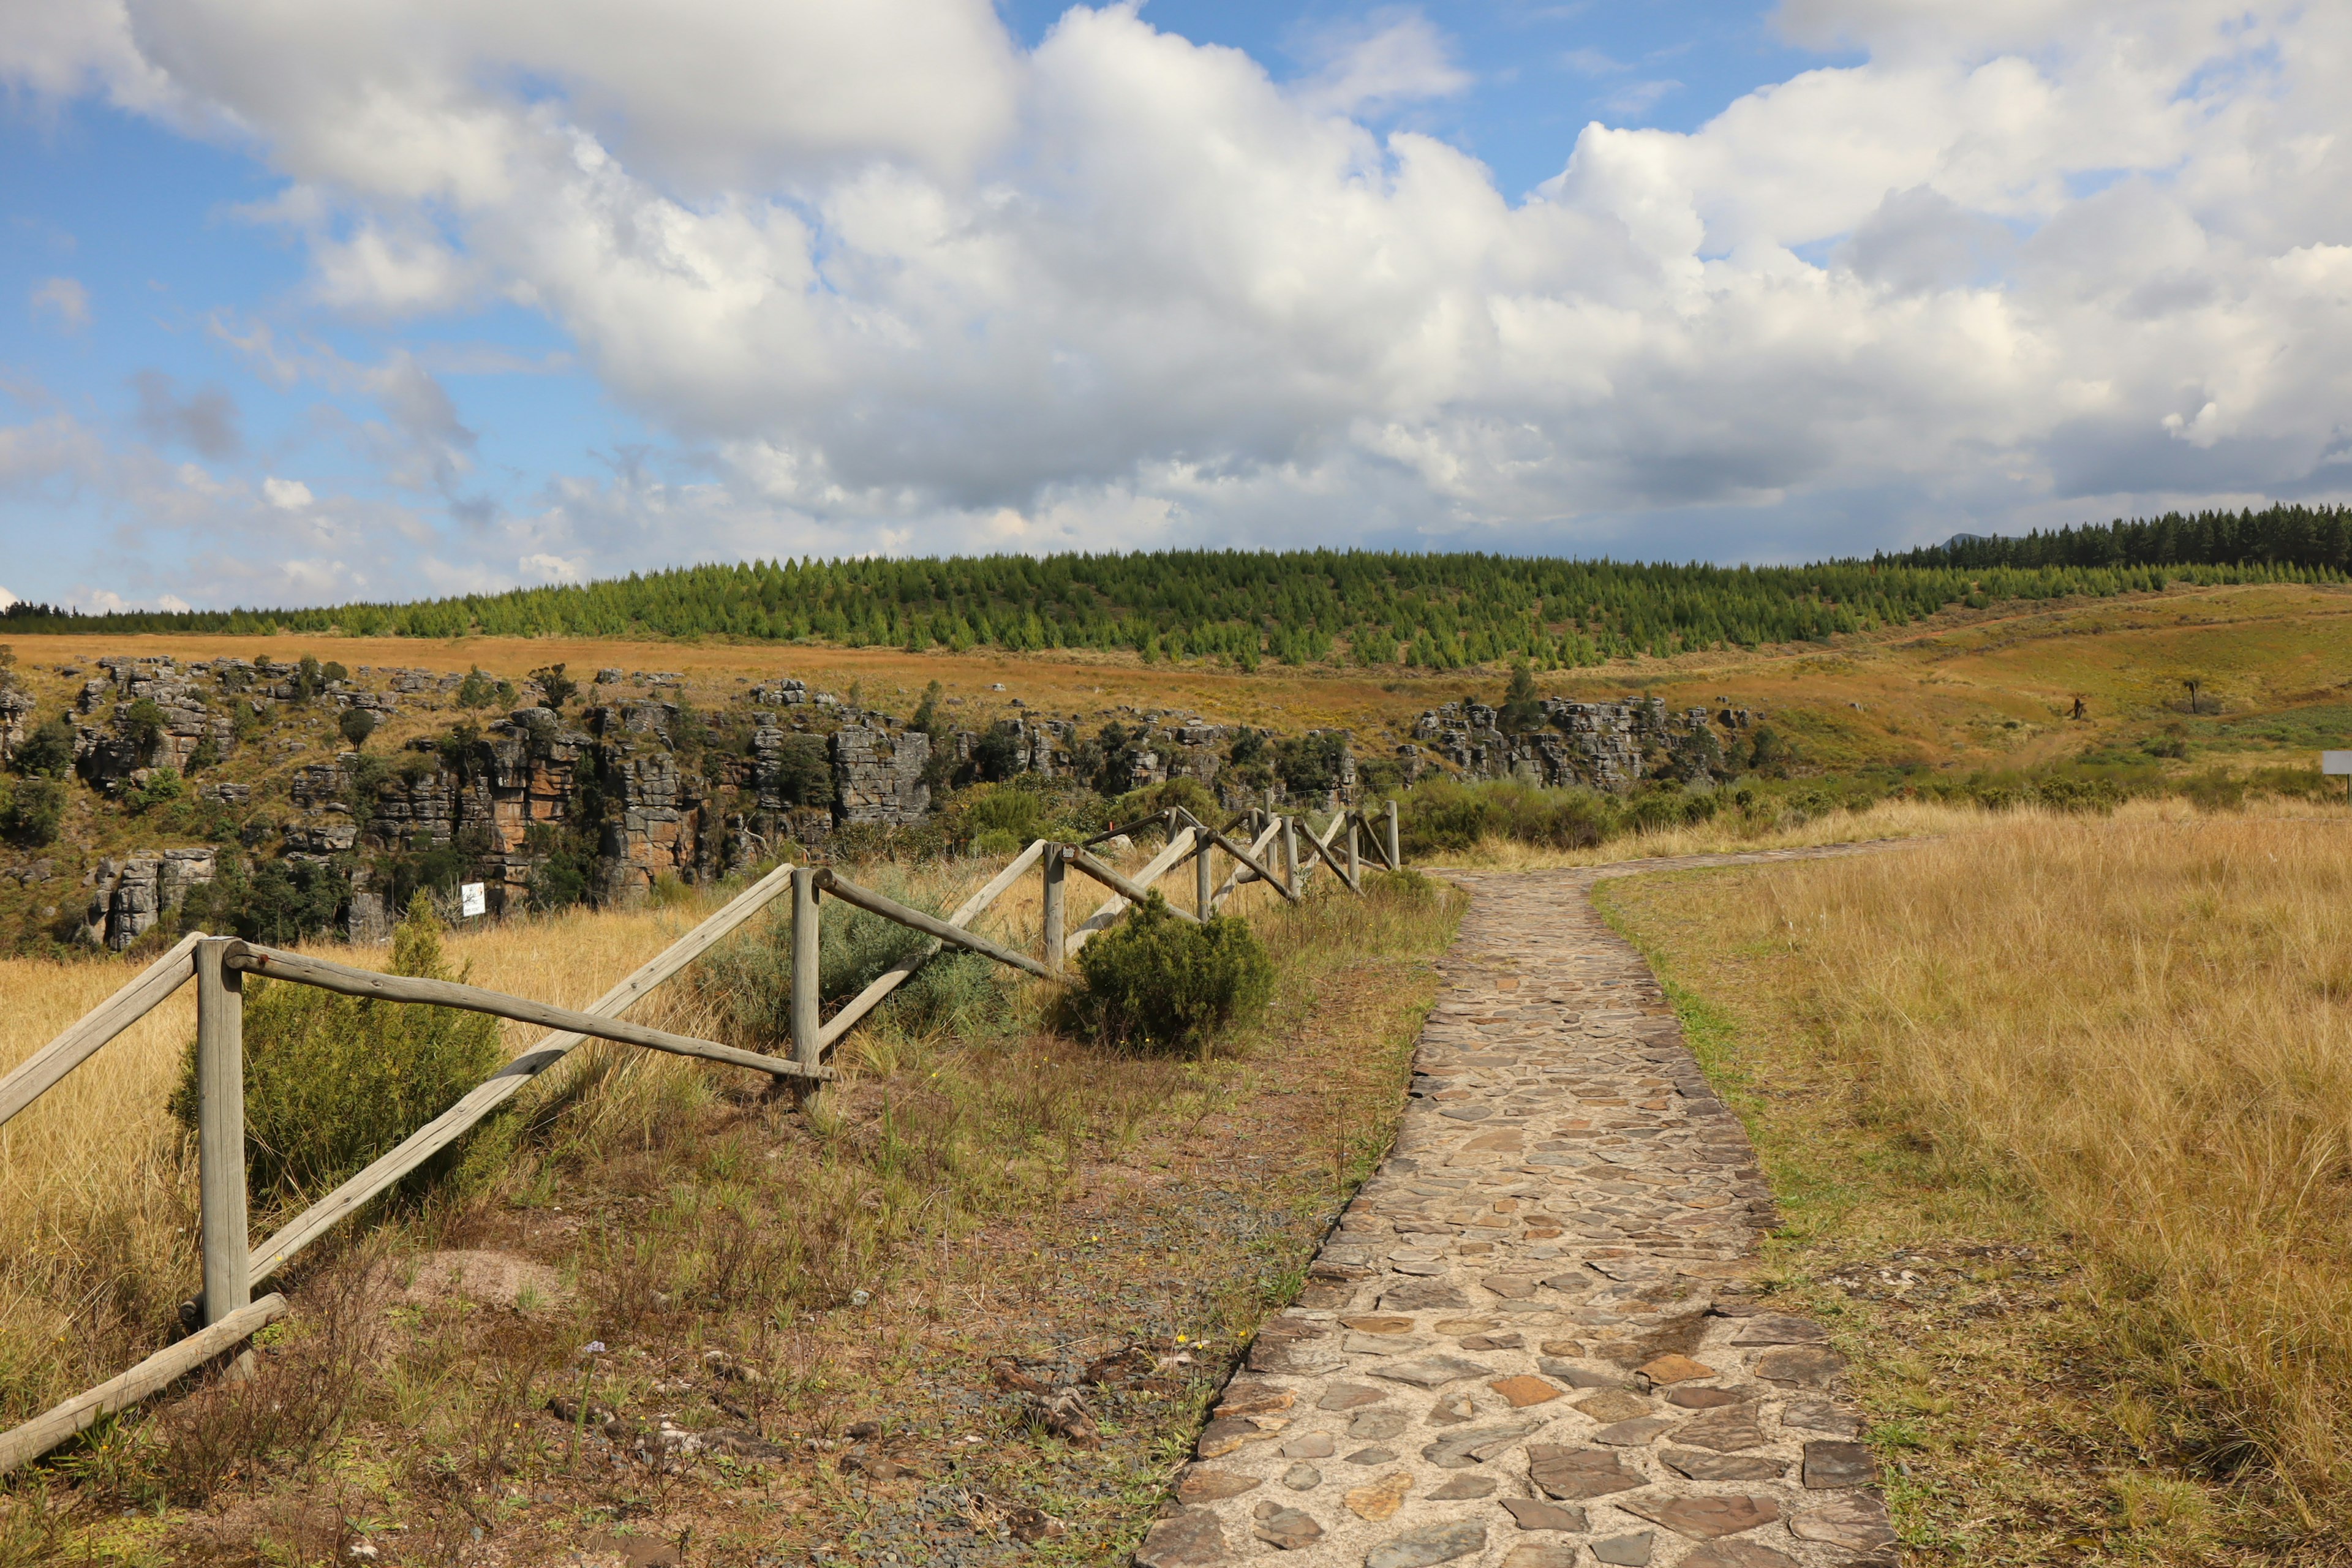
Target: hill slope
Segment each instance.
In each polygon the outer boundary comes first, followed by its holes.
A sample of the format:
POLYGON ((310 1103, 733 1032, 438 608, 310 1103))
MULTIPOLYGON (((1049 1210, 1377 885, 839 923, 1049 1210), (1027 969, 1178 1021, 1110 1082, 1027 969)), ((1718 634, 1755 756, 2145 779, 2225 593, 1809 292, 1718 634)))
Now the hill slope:
POLYGON ((611 581, 398 605, 83 616, 22 604, 0 615, 0 630, 27 633, 294 633, 358 637, 721 637, 923 649, 1129 650, 1146 659, 1208 659, 1253 669, 1262 660, 1444 670, 1521 658, 1543 668, 1592 668, 1621 658, 1811 642, 1914 625, 1951 606, 2110 596, 2171 587, 2338 580, 2352 564, 2348 514, 2276 509, 2240 519, 2163 520, 2019 541, 1975 541, 1899 559, 1780 567, 1643 564, 1462 553, 1180 552, 1130 554, 781 562, 697 566, 611 581))

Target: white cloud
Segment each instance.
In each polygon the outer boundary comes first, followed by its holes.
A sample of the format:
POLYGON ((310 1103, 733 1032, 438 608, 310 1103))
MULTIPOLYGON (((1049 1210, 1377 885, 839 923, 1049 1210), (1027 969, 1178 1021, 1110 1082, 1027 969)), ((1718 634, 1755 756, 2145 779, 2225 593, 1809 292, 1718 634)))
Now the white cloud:
MULTIPOLYGON (((1467 84, 1437 31, 1410 12, 1330 38, 1307 78, 1285 87, 1245 55, 1156 32, 1133 6, 1071 10, 1033 52, 1016 50, 982 0, 567 5, 369 0, 323 12, 206 0, 134 0, 14 73, 50 92, 92 79, 187 122, 237 126, 291 182, 269 213, 310 245, 319 299, 364 315, 448 311, 502 298, 547 313, 614 398, 670 437, 671 455, 559 478, 510 517, 471 500, 480 443, 424 359, 401 349, 365 367, 255 324, 215 323, 281 386, 308 380, 371 398, 379 414, 347 433, 396 489, 463 512, 468 528, 421 549, 413 510, 326 497, 295 513, 227 481, 140 480, 156 528, 305 529, 277 584, 479 583, 796 549, 1047 548, 1366 539, 1575 545, 1687 538, 1730 554, 1748 537, 1853 546, 2205 499, 2345 494, 2352 412, 2352 106, 2338 89, 2352 12, 2284 3, 1787 0, 1778 22, 1795 39, 1865 56, 1754 91, 1693 132, 1589 125, 1539 192, 1515 201, 1459 149, 1360 117, 1467 84)), ((1635 95, 1664 89, 1594 54, 1567 63, 1635 95)))
POLYGON ((365 221, 346 238, 321 234, 312 239, 312 251, 318 270, 315 291, 319 299, 331 307, 381 314, 414 314, 452 309, 471 302, 479 291, 479 280, 463 256, 425 229, 390 230, 374 222, 365 221))
POLYGON ((268 504, 282 510, 299 510, 311 505, 315 499, 308 485, 301 481, 286 479, 272 476, 264 479, 261 489, 268 504))
POLYGON ((525 554, 519 559, 518 566, 525 581, 537 583, 574 584, 585 581, 588 576, 581 563, 542 552, 525 554))
POLYGON ((28 307, 35 316, 53 315, 63 331, 73 331, 87 326, 90 319, 89 294, 84 285, 73 278, 59 276, 43 279, 32 287, 28 296, 28 307))
POLYGON ((1475 79, 1454 64, 1448 41, 1418 12, 1377 12, 1365 26, 1326 33, 1312 41, 1319 67, 1295 90, 1299 102, 1312 111, 1349 115, 1380 110, 1413 101, 1453 96, 1468 89, 1475 79))
POLYGON ((4 611, 22 601, 4 586, 0 586, 0 611, 4 611))
POLYGON ((1678 79, 1656 79, 1630 83, 1612 92, 1607 99, 1604 105, 1611 112, 1630 117, 1638 117, 1646 113, 1666 96, 1682 89, 1683 85, 1678 79))
POLYGON ((123 107, 152 110, 165 106, 172 95, 167 75, 145 59, 134 40, 124 0, 12 0, 6 27, 0 27, 0 77, 43 100, 55 101, 94 89, 123 107))

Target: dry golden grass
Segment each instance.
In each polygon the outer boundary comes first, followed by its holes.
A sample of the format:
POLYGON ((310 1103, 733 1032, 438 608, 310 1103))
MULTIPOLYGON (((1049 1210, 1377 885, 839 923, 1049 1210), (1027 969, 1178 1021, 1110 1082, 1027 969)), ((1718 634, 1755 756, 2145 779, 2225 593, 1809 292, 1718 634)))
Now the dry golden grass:
MULTIPOLYGON (((16 1415, 113 1374, 169 1331, 177 1303, 194 1289, 194 1152, 165 1110, 194 1020, 194 987, 186 987, 103 1049, 0 1131, 0 1409, 16 1415)), ((685 931, 700 910, 573 913, 454 936, 450 946, 477 983, 563 1005, 583 1005, 685 931)), ((0 1072, 13 1067, 127 981, 133 970, 120 963, 0 960, 0 1072)), ((520 1049, 536 1033, 510 1025, 509 1047, 520 1049)))
POLYGON ((1795 959, 1811 970, 1830 1037, 1870 1072, 1874 1098, 1955 1152, 2026 1183, 2111 1260, 2112 1301, 2147 1373, 2186 1408, 2217 1466, 2256 1459, 2305 1529, 2343 1531, 2352 1500, 2352 1026, 2344 1006, 2352 994, 2352 844, 2326 826, 2211 819, 2098 824, 2034 821, 1875 864, 1824 864, 1774 881, 1772 902, 1795 959))
MULTIPOLYGON (((2126 800, 2107 818, 2090 818, 2029 806, 1990 809, 1969 804, 1902 799, 1886 799, 1860 811, 1834 811, 1804 822, 1777 826, 1754 826, 1728 815, 1710 822, 1645 830, 1586 848, 1558 849, 1491 837, 1468 852, 1438 856, 1437 862, 1467 869, 1532 870, 1612 864, 1641 859, 1945 837, 2032 821, 2053 822, 2189 823, 2212 818, 2191 803, 2174 796, 2126 800)), ((2338 803, 2293 802, 2260 807, 2265 814, 2316 823, 2352 824, 2352 808, 2338 803)))
MULTIPOLYGON (((194 987, 185 987, 0 1131, 0 1419, 17 1417, 110 1376, 169 1336, 178 1304, 196 1289, 194 1149, 164 1109, 194 1026, 194 987)), ((583 1006, 691 929, 721 901, 716 893, 658 908, 524 918, 449 936, 448 953, 475 984, 562 1005, 583 1006)), ((122 984, 133 971, 122 963, 0 960, 0 1073, 10 1069, 122 984)), ((584 1079, 598 1088, 577 1135, 592 1140, 614 1122, 640 1121, 703 1085, 701 1070, 671 1058, 593 1045, 526 1097, 526 1104, 578 1096, 584 1079)), ((906 871, 904 889, 912 896, 950 910, 1002 867, 1003 860, 947 861, 906 871)), ((1034 952, 1043 921, 1040 879, 1028 876, 1005 893, 978 924, 982 932, 1034 952)), ((712 1032, 690 987, 673 984, 639 1005, 631 1017, 689 1032, 712 1032)), ((1067 919, 1074 928, 1110 895, 1075 873, 1067 880, 1067 919)), ((509 1053, 528 1048, 542 1031, 512 1023, 503 1026, 509 1053)), ((1244 889, 1226 907, 1246 912, 1275 898, 1264 888, 1244 889)), ((1189 866, 1163 884, 1179 903, 1190 906, 1189 866)), ((318 950, 366 965, 383 958, 328 945, 318 950)), ((1131 868, 1151 852, 1148 843, 1128 857, 1131 868)))
POLYGON ((2022 815, 1884 854, 1612 887, 1605 899, 1659 959, 1703 1052, 1738 1089, 1791 1217, 1783 1243, 1791 1283, 1849 1312, 1885 1440, 1934 1449, 1898 1494, 1912 1544, 1949 1560, 2341 1560, 2352 1548, 2352 847, 2335 812, 2206 816, 2149 805, 2106 819, 2022 815), (1870 1285, 1889 1258, 1916 1259, 1933 1301, 1870 1285), (2051 1469, 2044 1478, 1994 1474, 1985 1459, 2051 1469), (1980 1259, 2038 1258, 2014 1279, 1980 1259))
POLYGON ((1471 851, 1436 855, 1438 863, 1467 869, 1534 870, 1599 865, 1654 858, 1748 851, 1942 835, 1982 826, 1990 815, 1977 807, 1921 801, 1885 800, 1863 811, 1836 811, 1784 827, 1747 825, 1731 813, 1714 821, 1640 831, 1587 847, 1566 850, 1490 836, 1471 851))

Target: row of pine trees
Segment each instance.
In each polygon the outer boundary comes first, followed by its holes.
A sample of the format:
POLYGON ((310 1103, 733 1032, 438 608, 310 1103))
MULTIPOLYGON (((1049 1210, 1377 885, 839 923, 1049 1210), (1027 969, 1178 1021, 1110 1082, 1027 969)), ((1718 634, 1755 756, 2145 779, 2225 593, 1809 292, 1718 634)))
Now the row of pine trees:
POLYGON ((1792 567, 1649 564, 1462 552, 1191 551, 1132 554, 775 561, 689 567, 595 583, 402 604, 357 604, 326 608, 79 615, 24 603, 0 616, 5 632, 289 632, 416 637, 717 637, 907 647, 1132 650, 1146 659, 1213 659, 1253 668, 1262 660, 1451 668, 1523 659, 1539 668, 1568 668, 1704 648, 1795 643, 1909 624, 1951 605, 2149 591, 2173 584, 2336 580, 2352 573, 2352 509, 2273 508, 2263 513, 2176 515, 2006 539, 1960 539, 1937 549, 1792 567))

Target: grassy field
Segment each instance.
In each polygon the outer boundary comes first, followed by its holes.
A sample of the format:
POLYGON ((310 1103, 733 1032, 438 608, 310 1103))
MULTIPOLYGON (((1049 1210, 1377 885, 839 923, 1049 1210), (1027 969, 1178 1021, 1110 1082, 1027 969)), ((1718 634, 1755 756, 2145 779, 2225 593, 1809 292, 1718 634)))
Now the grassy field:
MULTIPOLYGON (((1423 883, 1391 882, 1364 900, 1332 895, 1293 910, 1244 895, 1283 977, 1272 1013, 1202 1060, 1106 1052, 1042 1028, 1037 991, 1004 986, 995 1010, 954 1033, 881 1021, 844 1043, 844 1079, 803 1111, 698 1064, 583 1050, 578 1071, 532 1096, 509 1166, 337 1240, 298 1267, 294 1316, 269 1335, 252 1382, 205 1388, 114 1427, 0 1495, 0 1563, 351 1562, 357 1543, 381 1562, 548 1562, 578 1549, 635 1563, 752 1563, 789 1553, 856 1563, 953 1546, 966 1561, 1108 1562, 1141 1533, 1213 1387, 1264 1312, 1293 1293, 1323 1228, 1386 1146, 1456 902, 1423 883), (1045 1419, 1031 1387, 1078 1381, 1086 1425, 1045 1419), (664 1447, 681 1430, 707 1436, 698 1453, 664 1447)), ((161 1108, 189 1020, 167 1016, 82 1069, 77 1096, 19 1120, 5 1152, 8 1415, 110 1373, 161 1336, 194 1273, 187 1250, 192 1162, 161 1108)), ((698 918, 688 908, 519 922, 451 944, 478 982, 582 1002, 698 918)), ((41 1007, 7 1020, 6 1062, 103 990, 112 968, 46 965, 0 981, 41 1007)), ((688 984, 653 1016, 726 1034, 721 996, 688 984)), ((954 863, 921 871, 908 893, 961 891, 990 868, 954 863)), ((1034 934, 1034 891, 1001 905, 991 929, 1010 940, 1034 934)))
MULTIPOLYGON (((1591 700, 1654 694, 1676 708, 1723 700, 1767 711, 1822 766, 1916 759, 1930 766, 2028 765, 2179 728, 2211 761, 2274 748, 2255 728, 2264 720, 2344 706, 2352 689, 2352 588, 2273 585, 2176 590, 2119 598, 1951 611, 1904 630, 1804 645, 1631 659, 1538 679, 1546 693, 1591 700), (2202 711, 2190 713, 2182 679, 2200 679, 2202 711), (2086 720, 2069 718, 2077 695, 2086 702, 2086 720)), ((1497 698, 1503 671, 1432 672, 1268 666, 1252 673, 1208 661, 1145 664, 1132 655, 1076 652, 925 652, 824 646, 536 638, 374 638, 63 636, 18 638, 20 670, 49 706, 79 688, 55 669, 110 654, 298 658, 305 651, 345 663, 461 672, 473 666, 509 678, 560 660, 579 679, 603 667, 679 673, 693 701, 724 701, 746 680, 785 673, 903 713, 936 679, 962 722, 976 728, 1020 697, 1032 711, 1099 719, 1160 710, 1284 728, 1349 726, 1365 739, 1399 737, 1419 712, 1444 700, 1497 698)), ((2321 734, 2352 741, 2330 717, 2318 721, 2321 734)))
POLYGON ((1853 1356, 1913 1563, 2336 1563, 2352 1552, 2352 1259, 2351 947, 2341 921, 2352 858, 2340 821, 2142 810, 2105 820, 2019 815, 1933 841, 1848 859, 1604 883, 1603 908, 1656 962, 1710 1072, 1748 1120, 1787 1218, 1769 1259, 1780 1289, 1832 1322, 1853 1356))

